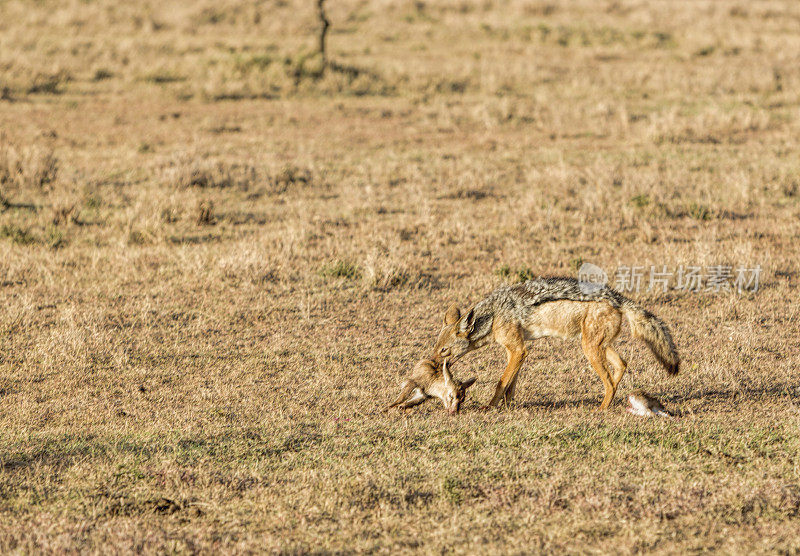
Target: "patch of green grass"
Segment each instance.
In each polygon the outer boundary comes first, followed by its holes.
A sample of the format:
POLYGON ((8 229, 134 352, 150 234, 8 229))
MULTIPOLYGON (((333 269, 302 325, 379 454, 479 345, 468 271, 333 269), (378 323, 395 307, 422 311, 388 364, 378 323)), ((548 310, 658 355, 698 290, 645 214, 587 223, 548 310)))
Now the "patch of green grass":
POLYGON ((510 265, 503 265, 495 269, 494 273, 499 277, 504 280, 508 279, 512 271, 510 265))
POLYGON ((652 34, 657 46, 663 48, 673 48, 677 46, 677 42, 671 33, 667 32, 656 32, 652 34))
POLYGON ((145 245, 151 243, 151 234, 143 230, 131 230, 128 235, 127 242, 131 245, 145 245))
POLYGON ((687 208, 687 212, 690 217, 696 220, 705 221, 712 219, 712 213, 710 208, 706 205, 695 202, 691 202, 687 208))
POLYGON ((160 71, 156 71, 146 75, 143 79, 146 82, 160 85, 186 81, 186 77, 170 70, 162 70, 160 71))
POLYGON ((65 71, 52 74, 40 74, 36 76, 31 84, 27 89, 27 93, 32 94, 61 94, 63 91, 63 86, 70 80, 70 76, 65 71))
POLYGON ((516 283, 523 282, 533 279, 538 275, 529 267, 527 266, 517 268, 513 268, 508 265, 502 265, 495 270, 494 274, 506 281, 512 281, 516 283))
POLYGON ((709 56, 714 53, 716 49, 716 45, 710 45, 703 47, 694 52, 694 56, 699 57, 705 57, 709 56))
POLYGON ((312 181, 312 174, 308 169, 289 164, 285 166, 278 172, 272 176, 270 180, 273 192, 280 193, 286 192, 291 187, 297 185, 309 185, 312 181))
POLYGON ((442 479, 441 486, 441 493, 444 499, 454 505, 460 505, 463 499, 463 486, 461 478, 453 475, 447 475, 442 479))
POLYGON ((632 197, 630 201, 635 207, 639 208, 643 208, 647 206, 651 203, 651 197, 647 194, 639 194, 632 197))
POLYGON ((91 209, 99 209, 102 205, 102 200, 99 196, 95 195, 89 195, 86 197, 85 204, 86 208, 91 209))
POLYGON ((110 71, 103 68, 98 68, 94 73, 93 77, 93 81, 100 81, 110 79, 115 75, 110 71))
POLYGON ((27 245, 35 243, 36 239, 30 231, 28 230, 12 224, 2 225, 0 229, 0 238, 5 238, 10 239, 13 243, 21 245, 27 245))
POLYGON ((337 260, 337 261, 324 265, 320 268, 319 273, 321 276, 329 278, 343 278, 351 280, 359 279, 361 275, 361 271, 357 264, 344 260, 337 260))
POLYGON ((62 231, 58 227, 54 226, 48 226, 45 232, 44 243, 51 249, 58 249, 66 245, 66 240, 62 231))
POLYGON ((272 63, 276 61, 275 57, 265 54, 260 54, 247 57, 238 56, 234 61, 234 67, 241 72, 248 72, 254 70, 266 70, 272 63))
POLYGON ((526 266, 521 268, 517 269, 516 276, 516 282, 523 282, 536 278, 536 273, 529 267, 526 266))

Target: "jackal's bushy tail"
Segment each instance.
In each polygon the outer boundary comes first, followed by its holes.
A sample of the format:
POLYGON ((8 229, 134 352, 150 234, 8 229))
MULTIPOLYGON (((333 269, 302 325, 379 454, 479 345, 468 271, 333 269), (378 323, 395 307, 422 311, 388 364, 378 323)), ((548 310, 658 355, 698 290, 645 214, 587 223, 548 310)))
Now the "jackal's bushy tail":
POLYGON ((626 298, 622 306, 629 323, 633 337, 641 339, 646 343, 652 352, 669 374, 677 374, 679 370, 679 357, 670 332, 667 326, 660 318, 639 306, 626 298))

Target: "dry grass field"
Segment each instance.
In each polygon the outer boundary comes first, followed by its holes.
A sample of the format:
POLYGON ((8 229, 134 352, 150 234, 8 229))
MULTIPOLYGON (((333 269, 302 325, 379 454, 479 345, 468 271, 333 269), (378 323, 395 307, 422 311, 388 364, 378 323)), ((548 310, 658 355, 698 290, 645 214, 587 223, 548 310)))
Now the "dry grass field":
POLYGON ((800 250, 800 3, 785 1, 653 1, 329 0, 328 71, 316 53, 316 5, 312 0, 228 0, 222 1, 0 0, 0 552, 569 553, 799 553, 800 549, 800 250), (610 411, 596 412, 604 389, 576 343, 545 339, 532 344, 512 407, 482 413, 505 361, 498 346, 474 352, 452 367, 458 378, 478 377, 459 416, 450 417, 433 401, 406 413, 382 413, 415 360, 429 353, 448 304, 468 307, 500 284, 538 275, 574 275, 586 260, 612 272, 620 265, 762 266, 756 292, 639 291, 628 294, 670 324, 683 360, 682 374, 668 378, 645 347, 624 333, 620 347, 631 368, 610 411), (655 393, 682 418, 645 420, 625 414, 625 395, 636 387, 655 393))

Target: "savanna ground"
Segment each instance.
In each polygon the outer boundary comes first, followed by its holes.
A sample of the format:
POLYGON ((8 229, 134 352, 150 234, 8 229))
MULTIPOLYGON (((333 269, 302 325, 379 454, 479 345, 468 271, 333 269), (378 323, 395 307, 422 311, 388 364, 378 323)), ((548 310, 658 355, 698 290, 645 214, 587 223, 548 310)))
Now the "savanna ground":
POLYGON ((537 552, 800 552, 800 470, 798 316, 800 5, 790 1, 644 2, 330 1, 329 69, 321 73, 314 1, 135 1, 0 1, 0 293, 0 551, 20 551, 537 552), (544 339, 532 345, 513 407, 481 414, 504 362, 498 347, 475 352, 453 367, 457 377, 478 376, 461 415, 450 419, 434 401, 405 414, 381 412, 415 359, 428 354, 448 304, 470 305, 499 284, 545 274, 573 275, 584 260, 611 271, 619 265, 762 265, 760 289, 756 293, 644 291, 630 295, 669 322, 684 361, 681 375, 669 379, 639 342, 620 342, 631 368, 610 411, 595 413, 603 388, 576 344, 544 339), (684 416, 674 421, 637 419, 624 414, 624 395, 640 386, 684 416))

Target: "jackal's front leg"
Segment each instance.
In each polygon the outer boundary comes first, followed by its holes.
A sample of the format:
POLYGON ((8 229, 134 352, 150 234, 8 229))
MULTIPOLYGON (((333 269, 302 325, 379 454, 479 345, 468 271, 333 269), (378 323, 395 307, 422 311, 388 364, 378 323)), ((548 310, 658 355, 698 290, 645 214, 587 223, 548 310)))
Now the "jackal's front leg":
POLYGON ((527 354, 524 343, 524 337, 519 326, 508 326, 500 329, 495 332, 495 339, 507 349, 508 361, 507 366, 500 380, 497 384, 494 395, 487 407, 496 407, 501 401, 510 402, 513 395, 513 390, 510 385, 515 384, 517 375, 527 354))

